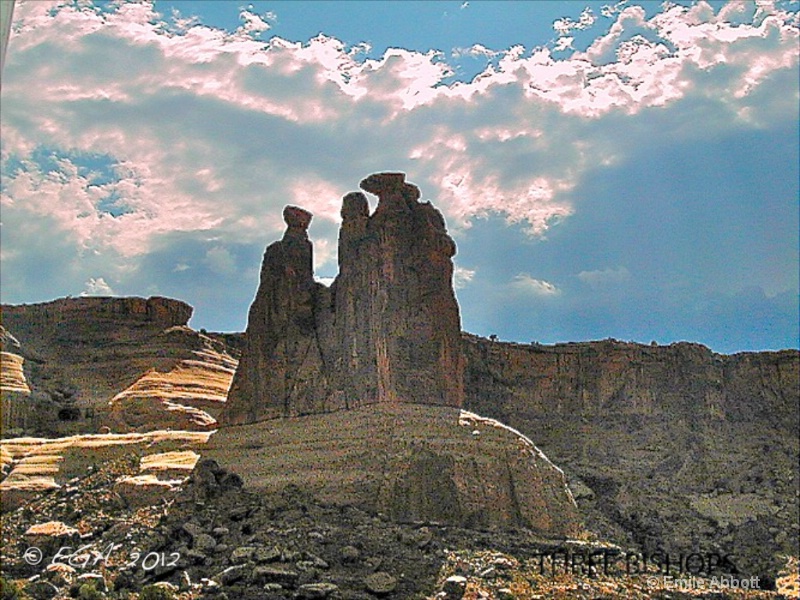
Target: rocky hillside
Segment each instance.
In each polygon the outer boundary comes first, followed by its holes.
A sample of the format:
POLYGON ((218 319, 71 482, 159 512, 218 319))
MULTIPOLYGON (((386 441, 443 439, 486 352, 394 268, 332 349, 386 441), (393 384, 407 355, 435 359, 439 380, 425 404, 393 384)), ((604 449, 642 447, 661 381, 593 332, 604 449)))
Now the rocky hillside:
MULTIPOLYGON (((476 600, 552 599, 561 600, 691 600, 699 597, 717 600, 783 600, 797 597, 797 563, 792 563, 780 575, 777 592, 741 590, 759 584, 749 578, 737 578, 736 590, 722 583, 721 574, 686 577, 682 588, 672 583, 681 571, 673 567, 671 580, 652 567, 646 573, 626 568, 626 550, 606 543, 549 542, 524 529, 505 535, 431 522, 399 523, 356 507, 326 504, 288 484, 278 495, 247 490, 239 477, 209 460, 199 461, 187 482, 149 498, 118 494, 117 483, 138 477, 147 467, 147 444, 131 443, 129 453, 109 452, 108 439, 96 450, 88 450, 82 469, 74 471, 62 487, 30 499, 23 508, 0 515, 2 574, 0 585, 5 598, 87 598, 196 600, 201 598, 271 600, 305 599, 476 600), (587 567, 576 559, 594 552, 616 558, 606 566, 587 567), (575 562, 552 561, 552 553, 569 553, 575 562)), ((159 453, 181 441, 162 432, 151 440, 159 453)))
MULTIPOLYGON (((644 346, 610 340, 549 346, 501 343, 465 334, 461 339, 466 360, 465 409, 501 420, 531 438, 566 473, 584 521, 600 539, 638 548, 665 547, 679 553, 699 548, 736 554, 743 570, 774 578, 785 555, 797 556, 798 526, 798 379, 800 356, 796 350, 720 356, 699 345, 644 346)), ((83 299, 66 299, 43 305, 4 307, 3 420, 18 413, 5 408, 13 401, 38 398, 38 409, 29 412, 27 435, 46 425, 50 432, 85 433, 96 431, 103 422, 83 416, 88 408, 97 410, 117 396, 117 412, 131 423, 117 423, 118 430, 176 425, 192 421, 191 412, 168 411, 177 394, 185 397, 176 404, 191 406, 187 398, 202 390, 196 407, 215 419, 241 343, 241 335, 205 335, 185 328, 186 308, 177 326, 172 318, 156 322, 148 318, 145 299, 94 299, 94 308, 73 312, 74 320, 60 319, 55 329, 43 315, 71 314, 56 307, 83 299), (80 420, 60 421, 59 411, 80 405, 80 420), (131 314, 103 306, 104 301, 139 307, 131 314), (191 371, 193 360, 207 361, 209 368, 191 371), (142 411, 122 409, 126 397, 142 411), (215 352, 215 358, 199 358, 198 353, 215 352), (137 392, 152 390, 150 396, 136 396, 137 392), (83 344, 69 343, 83 336, 83 344)))
POLYGON ((565 477, 530 441, 496 421, 453 408, 406 404, 382 404, 329 414, 273 420, 247 425, 223 428, 214 435, 202 454, 241 474, 248 489, 274 494, 290 483, 321 501, 344 506, 354 506, 404 522, 425 521, 488 529, 528 528, 547 538, 576 538, 584 534, 574 502, 565 488, 565 477))
POLYGON ((795 350, 721 356, 698 344, 681 343, 668 346, 648 346, 611 340, 550 346, 498 343, 466 334, 463 345, 467 358, 467 407, 503 421, 532 437, 543 451, 566 472, 588 526, 606 539, 651 550, 664 548, 675 553, 712 549, 736 555, 740 569, 769 577, 786 555, 798 556, 800 487, 798 424, 800 408, 800 354, 795 350))

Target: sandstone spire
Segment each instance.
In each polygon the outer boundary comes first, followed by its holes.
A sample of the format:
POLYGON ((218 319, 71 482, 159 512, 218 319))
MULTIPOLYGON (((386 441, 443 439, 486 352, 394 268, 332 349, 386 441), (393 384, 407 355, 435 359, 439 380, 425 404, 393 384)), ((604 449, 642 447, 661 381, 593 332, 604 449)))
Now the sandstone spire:
POLYGON ((223 423, 246 423, 274 417, 324 412, 380 402, 416 403, 460 407, 463 403, 463 360, 460 344, 460 316, 452 285, 454 243, 447 233, 442 215, 428 202, 419 202, 420 189, 405 181, 404 173, 378 173, 361 181, 362 190, 378 195, 378 206, 371 216, 366 196, 360 192, 348 193, 343 200, 339 247, 339 274, 329 290, 313 280, 311 244, 306 236, 311 214, 297 207, 287 207, 283 214, 288 228, 282 240, 271 244, 265 253, 259 289, 250 310, 244 354, 233 382, 223 423))
POLYGON ((283 213, 287 228, 282 239, 268 246, 263 257, 259 288, 249 313, 245 347, 230 390, 223 421, 231 423, 251 422, 297 411, 298 396, 324 394, 325 382, 320 380, 319 364, 313 364, 313 358, 320 356, 315 343, 315 298, 318 285, 314 282, 312 270, 312 246, 307 234, 307 229, 312 217, 311 213, 299 207, 287 206, 283 213))

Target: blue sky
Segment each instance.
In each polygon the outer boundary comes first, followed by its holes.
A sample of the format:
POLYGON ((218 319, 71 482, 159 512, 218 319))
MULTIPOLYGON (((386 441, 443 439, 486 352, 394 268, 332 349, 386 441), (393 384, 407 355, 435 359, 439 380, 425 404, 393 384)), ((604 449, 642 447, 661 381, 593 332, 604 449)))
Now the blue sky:
POLYGON ((192 327, 229 331, 244 330, 264 247, 282 235, 281 208, 290 202, 311 209, 316 275, 325 281, 336 275, 336 242, 341 198, 371 172, 402 169, 442 211, 458 247, 455 281, 464 330, 514 341, 547 343, 608 338, 648 342, 697 341, 724 352, 798 347, 799 250, 798 7, 797 2, 449 2, 240 2, 236 1, 74 2, 18 1, 1 84, 0 295, 5 303, 39 302, 67 295, 162 295, 180 298, 195 306, 192 327))

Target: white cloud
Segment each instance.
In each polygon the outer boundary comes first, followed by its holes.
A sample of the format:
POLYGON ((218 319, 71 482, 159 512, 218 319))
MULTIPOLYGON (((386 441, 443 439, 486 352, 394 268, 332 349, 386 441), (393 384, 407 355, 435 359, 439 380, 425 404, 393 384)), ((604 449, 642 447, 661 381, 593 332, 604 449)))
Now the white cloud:
POLYGON ((597 18, 596 17, 591 9, 587 7, 582 12, 578 21, 567 18, 556 20, 553 24, 553 29, 561 36, 567 35, 576 30, 584 30, 590 28, 595 22, 597 18))
POLYGON ((601 9, 601 16, 608 18, 613 18, 617 14, 622 11, 627 4, 628 0, 623 0, 613 5, 604 5, 601 9))
POLYGON ((501 54, 501 52, 492 50, 481 44, 474 44, 468 48, 457 48, 452 51, 452 55, 456 58, 467 56, 474 57, 472 58, 485 57, 492 58, 501 54))
POLYGON ((453 276, 453 284, 455 289, 462 289, 468 285, 474 278, 476 271, 455 265, 453 276))
POLYGON ((516 276, 510 285, 516 290, 539 297, 553 297, 561 294, 561 290, 553 284, 544 280, 534 278, 524 272, 516 276))
POLYGON ((262 16, 246 9, 241 11, 240 18, 243 22, 243 25, 239 27, 238 31, 245 34, 254 35, 262 33, 271 29, 270 21, 274 21, 276 17, 275 13, 269 12, 262 16))
POLYGON ((594 288, 609 285, 619 284, 630 279, 631 275, 628 269, 622 265, 615 268, 610 267, 602 270, 582 271, 576 276, 583 282, 594 288))
MULTIPOLYGON (((219 241, 219 248, 205 258, 210 269, 235 269, 232 255, 223 253, 228 242, 263 244, 284 229, 279 214, 284 203, 300 203, 328 224, 338 222, 340 198, 370 172, 403 169, 442 210, 451 228, 467 227, 475 217, 499 213, 537 237, 576 212, 574 190, 587 174, 636 154, 641 148, 675 139, 703 140, 724 131, 776 127, 796 122, 798 25, 796 16, 764 5, 750 12, 731 6, 716 14, 703 2, 691 7, 669 5, 649 20, 642 9, 622 3, 605 11, 616 22, 586 50, 558 60, 545 48, 529 51, 519 45, 499 53, 475 44, 467 52, 490 63, 474 80, 443 84, 454 72, 441 53, 391 48, 379 59, 363 60, 364 44, 348 47, 339 40, 321 35, 303 44, 274 38, 265 44, 242 33, 266 30, 272 17, 243 10, 244 30, 231 34, 183 19, 172 29, 160 21, 151 3, 124 3, 108 13, 55 2, 20 2, 3 75, 3 162, 20 161, 26 167, 3 174, 2 202, 14 219, 45 219, 74 245, 76 258, 99 254, 119 266, 150 253, 177 231, 219 241), (116 169, 112 180, 96 184, 68 158, 72 151, 109 156, 116 169), (62 157, 59 172, 45 170, 32 158, 40 148, 56 149, 62 157), (116 197, 130 210, 116 217, 102 211, 103 198, 116 197)), ((315 239, 315 265, 336 265, 335 229, 330 227, 324 239, 315 239)), ((595 17, 589 10, 563 31, 591 28, 595 17)), ((4 258, 25 250, 3 247, 4 258)))
POLYGON ((80 296, 112 296, 116 295, 114 291, 106 282, 102 276, 97 278, 90 278, 85 284, 85 289, 80 294, 80 296))
POLYGON ((557 41, 553 51, 558 52, 565 51, 570 49, 574 49, 573 45, 574 37, 568 36, 561 36, 557 41))

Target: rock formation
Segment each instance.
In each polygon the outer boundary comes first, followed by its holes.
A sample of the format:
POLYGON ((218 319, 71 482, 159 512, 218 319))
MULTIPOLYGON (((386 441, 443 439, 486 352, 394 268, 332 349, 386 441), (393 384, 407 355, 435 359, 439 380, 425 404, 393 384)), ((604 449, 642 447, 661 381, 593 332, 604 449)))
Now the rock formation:
POLYGON ((406 182, 403 173, 381 173, 364 178, 360 187, 378 196, 377 209, 370 216, 366 195, 355 191, 344 196, 339 244, 339 274, 330 289, 313 281, 311 244, 306 233, 312 215, 296 206, 285 208, 286 234, 265 251, 259 288, 250 311, 243 352, 221 421, 238 427, 222 427, 205 454, 243 474, 247 488, 276 493, 290 482, 330 503, 365 507, 403 521, 435 521, 492 528, 529 527, 549 537, 575 536, 583 530, 563 474, 522 435, 497 423, 460 410, 464 396, 459 308, 452 287, 454 243, 447 233, 442 215, 428 202, 419 203, 419 188, 406 182), (296 416, 304 419, 274 419, 296 416))
POLYGON ((379 512, 398 522, 436 522, 476 528, 499 529, 525 527, 549 538, 577 537, 583 529, 563 474, 526 437, 494 420, 451 407, 385 402, 327 414, 273 420, 219 429, 203 450, 203 455, 242 475, 246 489, 273 496, 290 484, 326 503, 342 506, 356 506, 374 513, 379 512))
POLYGON ((112 493, 111 484, 120 495, 158 501, 168 493, 174 493, 181 481, 189 475, 200 455, 186 448, 201 448, 211 436, 211 432, 200 432, 155 430, 139 434, 88 434, 59 438, 38 438, 26 437, 0 441, 3 469, 0 485, 0 510, 5 511, 13 510, 45 492, 69 487, 75 478, 96 470, 98 464, 122 460, 126 462, 138 456, 136 472, 112 482, 102 493, 108 495, 112 493))
POLYGON ((800 391, 800 355, 796 350, 720 355, 699 344, 683 342, 662 346, 645 345, 614 340, 549 345, 494 342, 464 333, 463 348, 467 362, 466 379, 468 385, 467 406, 499 418, 529 414, 571 416, 617 415, 666 416, 691 415, 695 418, 708 418, 741 422, 766 419, 778 428, 796 431, 799 425, 797 409, 800 391))
POLYGON ((318 413, 382 402, 403 402, 456 407, 463 405, 463 358, 461 350, 459 309, 452 289, 452 259, 456 246, 447 234, 442 216, 429 202, 419 202, 419 188, 406 182, 403 173, 379 173, 362 180, 361 188, 378 196, 378 208, 370 215, 366 196, 358 191, 344 196, 339 244, 339 274, 330 289, 314 281, 312 269, 312 248, 306 232, 312 216, 305 210, 290 206, 283 211, 287 229, 282 239, 267 248, 262 265, 260 286, 250 310, 242 359, 232 385, 222 422, 229 424, 250 423, 275 417, 318 413))
POLYGON ((184 335, 187 339, 187 353, 191 352, 191 358, 184 359, 168 372, 160 372, 154 369, 149 370, 130 386, 113 397, 108 404, 109 413, 103 421, 114 431, 148 431, 154 428, 170 428, 178 430, 207 430, 217 427, 217 418, 223 409, 237 363, 224 349, 220 348, 207 336, 200 334, 199 338, 205 347, 198 350, 190 350, 197 336, 196 332, 173 328, 167 331, 172 335, 184 335))
POLYGON ((21 420, 19 412, 26 412, 31 392, 24 370, 24 359, 20 354, 20 343, 0 324, 0 431, 8 430, 21 420))
POLYGON ((312 406, 319 405, 320 410, 325 410, 329 387, 323 365, 322 351, 316 326, 317 303, 323 287, 314 281, 312 267, 312 246, 306 232, 312 217, 310 213, 297 207, 289 206, 283 211, 287 229, 282 239, 266 248, 262 265, 259 290, 249 312, 245 348, 232 384, 224 416, 225 421, 231 423, 251 422, 265 418, 313 411, 312 406))
POLYGON ((800 509, 797 502, 800 411, 800 353, 796 350, 720 355, 699 344, 681 342, 662 347, 611 340, 553 345, 499 343, 465 334, 467 408, 497 419, 533 437, 548 457, 565 470, 587 526, 607 539, 653 551, 657 547, 675 553, 709 542, 736 555, 736 566, 746 573, 775 574, 785 557, 799 555, 800 509))
POLYGON ((159 297, 144 298, 84 297, 62 299, 40 304, 2 306, 3 328, 0 332, 3 354, 0 388, 2 392, 2 430, 5 434, 64 435, 97 431, 102 425, 111 425, 115 431, 127 431, 133 428, 197 428, 200 414, 196 409, 210 413, 205 426, 211 425, 223 405, 236 362, 227 352, 225 343, 191 330, 187 325, 194 309, 182 301, 159 297))

